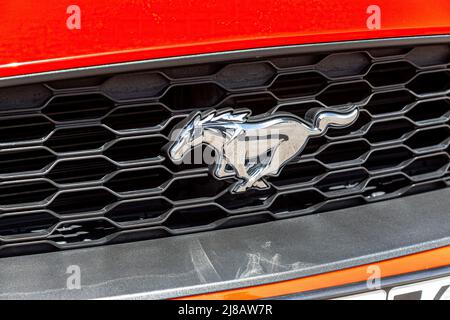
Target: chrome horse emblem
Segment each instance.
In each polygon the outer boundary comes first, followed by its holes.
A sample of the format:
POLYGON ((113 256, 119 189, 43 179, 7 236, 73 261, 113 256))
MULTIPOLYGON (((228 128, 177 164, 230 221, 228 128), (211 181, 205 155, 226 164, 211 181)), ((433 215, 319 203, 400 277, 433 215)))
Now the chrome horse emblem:
POLYGON ((270 184, 263 177, 270 176, 277 176, 285 165, 302 151, 310 137, 323 135, 329 127, 345 127, 350 125, 358 118, 359 112, 357 106, 350 106, 340 110, 317 109, 308 111, 306 121, 292 114, 286 113, 277 113, 251 117, 251 111, 247 109, 231 110, 233 109, 211 110, 203 113, 198 111, 193 113, 172 130, 171 141, 166 147, 169 158, 176 164, 181 164, 187 153, 192 149, 201 145, 209 145, 215 152, 215 158, 210 167, 213 175, 218 179, 233 178, 237 180, 231 188, 231 193, 240 193, 252 188, 261 189, 268 189, 270 184))

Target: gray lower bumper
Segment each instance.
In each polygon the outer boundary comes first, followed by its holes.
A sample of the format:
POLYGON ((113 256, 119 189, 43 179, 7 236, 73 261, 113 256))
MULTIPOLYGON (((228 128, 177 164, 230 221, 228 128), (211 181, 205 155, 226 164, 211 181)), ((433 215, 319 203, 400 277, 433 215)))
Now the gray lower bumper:
POLYGON ((342 210, 257 225, 204 233, 125 244, 36 255, 0 259, 0 299, 83 299, 108 297, 138 299, 168 298, 266 283, 300 277, 383 260, 450 244, 450 188, 438 191, 342 210), (81 289, 67 289, 68 269, 72 264, 80 267, 81 289))

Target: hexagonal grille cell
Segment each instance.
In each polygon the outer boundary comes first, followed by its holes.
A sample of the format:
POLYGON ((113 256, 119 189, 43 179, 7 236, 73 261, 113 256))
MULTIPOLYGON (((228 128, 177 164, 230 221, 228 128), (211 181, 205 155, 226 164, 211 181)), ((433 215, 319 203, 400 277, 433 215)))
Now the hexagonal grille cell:
POLYGON ((202 84, 183 85, 171 87, 167 93, 163 96, 162 102, 171 109, 178 110, 196 108, 200 108, 211 107, 221 101, 225 94, 224 90, 215 84, 213 83, 206 83, 202 84))
POLYGON ((397 120, 378 122, 373 125, 365 136, 370 142, 375 143, 385 142, 387 141, 399 139, 408 133, 414 131, 414 126, 409 121, 402 119, 397 120))
POLYGON ((115 161, 121 162, 134 161, 143 161, 147 160, 156 159, 162 156, 162 152, 161 150, 166 143, 168 142, 166 138, 162 137, 146 137, 142 138, 137 138, 120 140, 110 147, 105 151, 105 155, 111 159, 115 161))
POLYGON ((42 85, 39 84, 35 85, 22 86, 5 88, 0 88, 0 111, 4 111, 12 109, 16 110, 27 109, 35 109, 41 107, 51 96, 51 92, 46 88, 42 85))
POLYGON ((106 77, 104 76, 101 76, 97 77, 90 77, 82 78, 66 79, 57 81, 53 81, 46 84, 53 89, 59 90, 66 89, 75 89, 82 88, 95 87, 100 85, 105 81, 106 77))
POLYGON ((281 172, 279 176, 275 177, 270 177, 268 180, 277 186, 282 186, 308 182, 318 178, 320 176, 326 172, 325 168, 317 162, 313 161, 309 161, 300 163, 287 165, 281 172))
POLYGON ((312 109, 319 108, 323 108, 323 105, 320 104, 316 102, 306 102, 308 103, 303 103, 285 104, 281 105, 277 108, 277 112, 287 112, 298 116, 303 119, 305 119, 305 116, 308 111, 312 109))
POLYGON ((174 201, 184 200, 191 199, 195 199, 212 197, 216 195, 221 191, 225 189, 229 184, 225 182, 212 179, 208 176, 203 177, 193 178, 175 180, 172 183, 164 193, 166 197, 174 201))
POLYGON ((238 210, 253 209, 264 205, 268 203, 270 199, 275 193, 273 189, 263 190, 259 190, 255 189, 253 190, 249 190, 245 193, 233 194, 229 192, 223 193, 215 202, 229 210, 238 210))
POLYGON ((406 57, 408 60, 420 66, 428 66, 445 64, 450 63, 450 45, 435 45, 433 46, 426 46, 414 48, 406 57))
POLYGON ((408 53, 411 49, 410 47, 389 47, 387 48, 377 48, 371 49, 368 51, 371 56, 376 58, 393 56, 404 55, 408 53))
POLYGON ((191 228, 210 224, 226 217, 228 217, 226 213, 217 207, 213 206, 208 206, 206 207, 199 207, 191 209, 180 209, 172 213, 169 217, 165 222, 164 225, 171 229, 180 229, 191 228))
POLYGON ((325 78, 319 74, 314 72, 306 72, 308 73, 303 73, 284 75, 279 76, 274 82, 269 89, 276 96, 280 98, 286 98, 303 97, 313 95, 319 92, 327 83, 325 78))
POLYGON ((328 141, 325 137, 313 137, 308 140, 308 141, 306 145, 301 153, 300 157, 306 157, 315 153, 320 149, 325 146, 328 141))
POLYGON ((325 74, 330 77, 341 77, 358 75, 364 73, 370 65, 371 60, 366 53, 360 52, 355 53, 347 53, 333 54, 328 56, 324 59, 317 65, 317 69, 325 74))
POLYGON ((51 227, 55 225, 59 221, 54 216, 46 212, 40 211, 36 212, 22 214, 17 214, 5 215, 0 217, 0 237, 13 237, 36 236, 44 234, 48 232, 51 227))
POLYGON ((331 145, 321 152, 317 157, 320 160, 325 163, 330 164, 351 161, 356 160, 362 156, 370 150, 369 146, 366 142, 362 141, 353 141, 355 142, 340 143, 331 145))
POLYGON ((209 76, 214 74, 221 68, 220 64, 198 64, 196 65, 190 65, 165 69, 161 70, 165 75, 173 79, 191 78, 209 76))
MULTIPOLYGON (((172 67, 145 66, 132 72, 99 72, 94 76, 72 78, 66 75, 46 81, 0 88, 0 256, 35 253, 45 251, 140 240, 263 222, 339 209, 421 192, 426 192, 449 186, 450 122, 450 67, 448 43, 416 46, 410 42, 407 47, 351 48, 335 51, 312 46, 315 52, 286 54, 280 51, 275 54, 262 51, 250 58, 230 56, 229 60, 185 63, 182 58, 172 67), (287 162, 283 162, 278 176, 264 176, 269 188, 248 190, 242 193, 229 192, 238 179, 231 153, 226 154, 230 163, 225 169, 231 174, 223 179, 215 179, 204 156, 219 155, 211 145, 199 144, 186 154, 181 164, 174 163, 166 154, 171 131, 193 112, 214 109, 248 109, 263 122, 285 113, 297 116, 307 125, 306 114, 310 109, 323 108, 334 111, 350 104, 356 105, 360 112, 356 121, 348 127, 331 127, 321 135, 308 138, 303 150, 293 150, 287 162)), ((241 122, 224 121, 230 130, 223 135, 217 130, 217 135, 226 141, 240 136, 241 122)), ((258 174, 253 159, 241 159, 248 174, 258 174)), ((284 142, 298 137, 287 131, 284 142)))
POLYGON ((64 192, 57 195, 48 208, 54 212, 61 215, 84 213, 91 213, 102 209, 116 201, 116 197, 106 190, 104 189, 89 189, 85 190, 64 192))
POLYGON ((447 120, 450 116, 450 99, 439 99, 441 100, 428 101, 417 104, 413 109, 405 115, 415 122, 425 122, 442 119, 447 120))
POLYGON ((50 117, 53 120, 62 122, 71 121, 76 121, 90 119, 97 119, 107 114, 114 106, 113 102, 101 95, 97 94, 89 94, 85 95, 62 96, 57 97, 50 101, 48 105, 44 108, 43 113, 50 117))
POLYGON ((169 180, 171 176, 168 171, 160 168, 153 168, 149 169, 140 169, 125 171, 120 172, 108 181, 105 185, 112 190, 120 193, 124 192, 128 192, 149 190, 157 188, 169 180))
POLYGON ((377 150, 375 152, 371 153, 364 166, 369 170, 373 171, 377 170, 381 170, 395 167, 413 158, 413 153, 404 147, 395 147, 397 148, 392 148, 377 150))
POLYGON ((44 117, 40 116, 25 116, 23 117, 6 118, 0 119, 0 143, 4 143, 23 142, 29 140, 33 140, 42 139, 46 136, 53 130, 54 126, 51 122, 44 117))
POLYGON ((402 189, 408 187, 410 184, 410 180, 405 177, 406 176, 400 175, 394 175, 372 179, 369 183, 365 189, 364 196, 371 200, 378 198, 384 197, 393 193, 398 192, 402 189))
POLYGON ((323 192, 346 192, 356 188, 364 181, 370 176, 366 171, 361 169, 357 170, 352 169, 352 170, 345 171, 331 174, 326 177, 317 183, 315 186, 323 192))
POLYGON ((0 150, 0 174, 22 174, 27 172, 40 170, 50 165, 57 158, 51 152, 45 149, 41 148, 29 148, 25 149, 18 149, 0 150))
POLYGON ((363 82, 355 82, 351 83, 339 84, 329 86, 328 88, 317 97, 317 101, 318 100, 328 106, 346 104, 359 102, 369 97, 371 93, 371 89, 367 83, 363 82))
POLYGON ((92 220, 90 221, 81 221, 61 224, 57 229, 53 231, 49 239, 55 242, 60 245, 70 244, 75 243, 86 243, 104 238, 116 232, 117 232, 117 228, 108 222, 104 220, 92 220))
POLYGON ((253 115, 261 114, 267 112, 272 109, 277 105, 277 100, 271 95, 267 93, 261 94, 244 94, 231 96, 223 101, 218 108, 246 108, 251 110, 253 115))
POLYGON ((369 102, 364 108, 369 111, 373 115, 381 115, 381 114, 397 112, 401 111, 416 100, 414 96, 406 90, 400 91, 394 91, 376 94, 371 98, 369 102))
POLYGON ((301 55, 287 56, 275 57, 270 60, 277 66, 281 68, 300 67, 302 66, 313 65, 319 62, 326 55, 320 54, 317 54, 313 55, 301 55))
POLYGON ((119 222, 125 224, 140 223, 144 222, 149 219, 153 219, 158 217, 170 210, 172 206, 168 202, 163 199, 157 199, 139 200, 133 200, 121 203, 108 212, 105 216, 116 222, 119 222))
POLYGON ((50 148, 56 152, 61 153, 92 150, 100 148, 108 142, 114 139, 115 135, 103 127, 97 126, 88 126, 90 127, 70 128, 56 130, 46 142, 45 144, 50 148))
POLYGON ((269 209, 272 213, 276 214, 285 213, 289 213, 293 212, 307 209, 324 201, 324 197, 318 192, 314 190, 307 190, 299 192, 285 194, 278 196, 269 209))
POLYGON ((161 93, 169 84, 169 81, 163 76, 159 74, 149 72, 151 73, 146 73, 124 74, 115 76, 109 79, 103 84, 101 90, 114 99, 121 100, 128 100, 150 98, 154 97, 161 93))
POLYGON ((104 158, 95 157, 97 158, 90 158, 75 160, 69 160, 58 162, 50 171, 47 175, 47 177, 55 182, 63 184, 100 180, 108 174, 113 172, 116 168, 116 167, 104 158))
POLYGON ((384 86, 396 84, 401 84, 406 82, 412 78, 416 74, 416 69, 410 64, 406 62, 394 62, 390 63, 381 63, 373 66, 365 78, 374 86, 384 86))
POLYGON ((128 107, 118 108, 106 117, 102 122, 114 130, 133 130, 154 127, 161 124, 169 118, 170 114, 163 106, 158 104, 156 105, 149 105, 128 107))
POLYGON ((413 91, 418 94, 425 94, 438 92, 442 92, 446 91, 450 89, 450 71, 439 71, 437 72, 423 73, 419 75, 406 86, 413 91))
POLYGON ((428 147, 432 147, 434 146, 439 148, 444 146, 444 144, 448 144, 450 137, 450 129, 447 127, 440 127, 442 128, 437 128, 426 130, 420 131, 416 133, 404 143, 414 149, 419 149, 428 147))
POLYGON ((275 74, 275 70, 270 64, 266 63, 250 63, 246 64, 244 63, 242 64, 235 64, 226 66, 216 74, 216 80, 224 86, 224 87, 232 89, 239 89, 258 86, 262 86, 266 84, 273 78, 275 74))
POLYGON ((15 205, 20 206, 25 204, 38 202, 43 201, 47 199, 57 191, 57 188, 48 182, 40 180, 36 181, 28 181, 9 183, 0 183, 0 206, 8 206, 15 205))
POLYGON ((442 155, 438 155, 427 157, 417 159, 405 168, 402 170, 409 176, 415 176, 432 173, 440 170, 444 170, 449 164, 449 159, 447 155, 440 154, 442 155))

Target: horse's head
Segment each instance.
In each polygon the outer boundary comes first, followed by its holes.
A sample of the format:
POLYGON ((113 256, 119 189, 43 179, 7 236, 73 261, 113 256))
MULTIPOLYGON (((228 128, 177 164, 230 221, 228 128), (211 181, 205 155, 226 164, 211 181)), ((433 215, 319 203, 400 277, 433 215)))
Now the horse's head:
POLYGON ((174 163, 181 163, 187 152, 191 149, 201 144, 202 142, 202 129, 201 114, 197 113, 186 121, 179 127, 175 128, 171 136, 174 142, 170 147, 168 151, 171 158, 174 163))
POLYGON ((174 163, 180 164, 188 151, 193 148, 197 147, 203 143, 203 134, 210 130, 225 132, 229 129, 234 132, 233 130, 237 130, 231 125, 236 124, 241 124, 245 122, 250 114, 250 110, 243 109, 235 112, 229 109, 218 110, 214 110, 207 112, 197 112, 182 122, 172 131, 171 136, 172 141, 168 151, 169 156, 174 163))

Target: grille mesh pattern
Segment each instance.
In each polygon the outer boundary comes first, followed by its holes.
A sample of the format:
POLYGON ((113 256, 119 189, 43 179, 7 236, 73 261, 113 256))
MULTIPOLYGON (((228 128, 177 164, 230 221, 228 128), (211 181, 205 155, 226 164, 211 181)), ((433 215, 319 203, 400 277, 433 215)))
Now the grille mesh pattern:
POLYGON ((448 186, 450 126, 450 46, 439 45, 283 56, 189 66, 78 79, 71 79, 0 89, 0 255, 26 254, 68 248, 136 240, 250 224, 357 205, 448 186), (286 111, 302 117, 313 107, 333 108, 346 103, 356 103, 360 108, 360 117, 350 128, 330 129, 326 136, 310 140, 303 154, 286 166, 279 177, 270 178, 271 189, 234 195, 226 191, 231 181, 216 181, 204 165, 173 165, 160 149, 167 143, 170 129, 194 110, 229 107, 251 108, 254 115, 272 111, 286 111))

